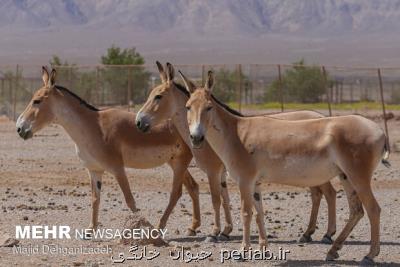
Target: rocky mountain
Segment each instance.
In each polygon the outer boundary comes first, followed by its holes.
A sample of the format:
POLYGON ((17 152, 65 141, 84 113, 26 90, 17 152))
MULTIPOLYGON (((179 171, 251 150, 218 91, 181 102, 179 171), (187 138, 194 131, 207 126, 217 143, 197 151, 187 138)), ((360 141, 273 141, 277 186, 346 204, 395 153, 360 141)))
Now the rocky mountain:
POLYGON ((323 35, 349 33, 367 33, 381 31, 389 32, 394 31, 399 31, 400 15, 400 0, 394 0, 249 0, 151 0, 47 0, 0 0, 0 27, 43 29, 54 27, 81 26, 98 26, 110 28, 129 27, 149 32, 181 32, 204 35, 209 34, 238 34, 243 35, 277 33, 299 33, 303 34, 312 33, 323 35))
POLYGON ((79 52, 92 53, 102 51, 111 44, 139 46, 147 54, 165 54, 189 49, 199 51, 217 51, 222 47, 232 51, 239 51, 244 48, 252 48, 256 52, 267 45, 296 42, 295 48, 304 51, 321 49, 318 44, 334 38, 341 45, 340 37, 354 45, 354 39, 360 37, 363 41, 373 38, 371 46, 378 47, 373 42, 382 41, 379 47, 387 45, 400 32, 400 0, 182 0, 0 0, 0 33, 3 40, 0 40, 0 55, 16 55, 18 50, 26 53, 27 48, 32 55, 45 54, 44 49, 51 48, 57 52, 61 51, 72 54, 79 52), (258 48, 253 46, 255 42, 260 43, 258 48), (45 45, 42 40, 50 40, 45 45))

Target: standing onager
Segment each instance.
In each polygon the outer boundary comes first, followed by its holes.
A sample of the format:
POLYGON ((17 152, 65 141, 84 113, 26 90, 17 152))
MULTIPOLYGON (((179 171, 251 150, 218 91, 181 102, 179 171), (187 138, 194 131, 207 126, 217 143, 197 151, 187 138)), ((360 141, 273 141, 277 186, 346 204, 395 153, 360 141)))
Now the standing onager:
POLYGON ((181 138, 174 127, 167 124, 161 125, 148 135, 142 133, 136 128, 133 113, 115 109, 100 110, 90 105, 66 88, 55 85, 55 69, 49 75, 47 69, 43 67, 43 77, 44 86, 35 92, 30 102, 23 113, 19 117, 16 125, 18 133, 24 140, 30 138, 38 131, 53 122, 62 126, 74 142, 78 156, 88 171, 91 179, 92 199, 92 214, 90 228, 95 229, 98 225, 98 213, 100 201, 101 182, 103 173, 107 171, 115 176, 124 195, 126 203, 132 212, 136 212, 136 205, 132 195, 124 167, 147 169, 159 166, 168 163, 174 173, 173 186, 168 205, 159 223, 159 228, 164 228, 168 218, 182 192, 182 182, 187 189, 193 202, 193 216, 190 230, 192 234, 200 224, 199 193, 197 184, 187 170, 192 157, 190 150, 181 138))
POLYGON ((242 245, 245 250, 250 246, 250 227, 253 203, 253 196, 255 199, 256 215, 259 232, 259 244, 264 248, 267 244, 262 205, 258 197, 260 189, 259 184, 263 181, 299 186, 318 186, 339 175, 347 195, 350 208, 350 216, 344 228, 333 244, 327 255, 326 260, 333 260, 339 257, 338 252, 347 237, 363 215, 363 205, 368 215, 371 227, 371 244, 369 253, 363 258, 363 263, 372 263, 374 257, 379 254, 380 246, 379 236, 380 208, 372 192, 371 185, 371 178, 374 170, 381 160, 385 163, 388 156, 385 134, 377 124, 363 117, 355 115, 307 120, 291 121, 260 116, 250 117, 241 117, 231 112, 229 108, 222 104, 212 96, 211 91, 214 82, 211 70, 204 88, 196 88, 183 76, 187 89, 192 94, 186 105, 188 122, 193 147, 201 147, 205 138, 224 163, 230 175, 238 182, 241 196, 241 208, 244 232, 242 245))
MULTIPOLYGON (((174 70, 171 64, 167 62, 165 70, 161 64, 157 62, 162 84, 152 89, 146 102, 137 114, 136 121, 139 128, 146 131, 152 126, 171 118, 173 123, 184 140, 190 147, 190 135, 187 120, 187 112, 185 105, 189 98, 189 94, 186 89, 173 81, 174 77, 174 70)), ((321 186, 311 187, 312 209, 308 228, 300 240, 306 242, 312 241, 311 236, 315 232, 318 212, 322 195, 323 193, 328 203, 328 229, 326 234, 324 235, 323 242, 332 243, 331 236, 336 232, 336 192, 329 181, 321 186)), ((224 168, 223 163, 206 141, 200 149, 191 149, 193 154, 199 167, 208 174, 210 184, 211 192, 219 190, 219 179, 220 176, 210 175, 214 173, 218 175, 224 168)), ((298 112, 288 112, 271 115, 272 117, 291 120, 318 118, 324 117, 319 113, 311 111, 300 111, 298 112)), ((216 211, 219 209, 219 193, 212 193, 213 206, 216 211)), ((219 230, 219 215, 216 214, 217 227, 214 231, 219 230)), ((226 183, 222 180, 222 190, 226 192, 226 183)), ((228 205, 225 201, 224 209, 228 205)), ((222 235, 227 234, 224 230, 222 235)), ((224 192, 223 196, 229 194, 224 192)))

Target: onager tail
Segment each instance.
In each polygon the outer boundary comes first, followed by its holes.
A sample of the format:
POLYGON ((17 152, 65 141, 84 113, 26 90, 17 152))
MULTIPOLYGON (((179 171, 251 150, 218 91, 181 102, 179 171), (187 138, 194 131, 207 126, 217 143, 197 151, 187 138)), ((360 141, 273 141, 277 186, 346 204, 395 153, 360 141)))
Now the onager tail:
POLYGON ((383 154, 381 162, 384 166, 388 168, 392 166, 391 165, 389 161, 388 160, 390 153, 390 145, 388 141, 388 139, 386 136, 385 143, 383 150, 383 154))

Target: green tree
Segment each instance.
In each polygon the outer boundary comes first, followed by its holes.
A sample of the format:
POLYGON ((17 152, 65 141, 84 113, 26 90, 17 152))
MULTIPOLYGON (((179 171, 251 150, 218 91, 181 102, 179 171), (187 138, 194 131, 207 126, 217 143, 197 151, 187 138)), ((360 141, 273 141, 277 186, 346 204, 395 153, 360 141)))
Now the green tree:
MULTIPOLYGON (((237 92, 239 84, 239 75, 237 71, 233 71, 222 69, 215 73, 215 78, 216 84, 214 87, 213 94, 219 99, 224 102, 231 102, 237 100, 237 92)), ((251 83, 247 76, 241 73, 241 80, 243 90, 245 85, 247 89, 247 87, 251 87, 251 83)))
POLYGON ((111 95, 115 103, 122 104, 130 103, 128 101, 133 101, 136 103, 144 101, 148 86, 148 82, 150 75, 144 68, 145 61, 143 57, 137 52, 135 48, 126 49, 122 49, 113 45, 113 46, 107 49, 107 53, 101 57, 101 63, 105 65, 118 65, 120 66, 106 66, 103 71, 103 75, 107 93, 111 95), (124 67, 120 65, 135 65, 131 67, 124 67), (131 95, 131 100, 126 98, 131 95))
MULTIPOLYGON (((286 102, 294 102, 313 103, 321 101, 321 97, 326 93, 325 85, 328 86, 325 82, 323 74, 318 66, 306 66, 303 59, 294 63, 294 67, 285 71, 285 72, 282 76, 282 84, 284 100, 286 102)), ((279 80, 275 80, 267 89, 265 95, 265 101, 271 102, 272 101, 280 101, 279 80)))
POLYGON ((57 84, 67 87, 69 90, 73 91, 85 99, 86 101, 91 102, 92 98, 92 92, 96 87, 96 72, 93 70, 82 72, 84 71, 80 71, 76 64, 71 64, 66 60, 63 61, 59 56, 53 55, 49 62, 52 67, 56 68, 57 72, 57 84))
POLYGON ((78 70, 76 66, 76 64, 71 64, 66 61, 65 59, 64 63, 59 56, 55 55, 53 55, 49 62, 52 68, 55 68, 57 71, 57 77, 56 81, 58 85, 59 84, 68 88, 75 91, 79 89, 77 88, 76 87, 76 82, 78 79, 78 70))

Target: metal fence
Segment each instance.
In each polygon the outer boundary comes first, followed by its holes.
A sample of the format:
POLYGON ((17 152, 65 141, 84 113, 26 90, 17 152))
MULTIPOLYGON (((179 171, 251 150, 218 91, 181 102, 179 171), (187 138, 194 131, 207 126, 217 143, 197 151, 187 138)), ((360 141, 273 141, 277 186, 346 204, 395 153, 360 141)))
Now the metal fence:
MULTIPOLYGON (((207 71, 212 69, 216 77, 216 84, 214 94, 223 101, 244 112, 255 112, 267 109, 278 111, 309 108, 319 110, 330 116, 339 112, 346 113, 359 113, 363 114, 372 109, 382 113, 382 119, 387 130, 385 105, 390 105, 389 109, 400 103, 400 69, 392 68, 354 68, 325 66, 251 64, 238 64, 236 65, 174 65, 175 69, 180 70, 198 84, 204 83, 207 71)), ((119 106, 131 108, 144 102, 149 90, 160 82, 156 65, 125 65, 121 66, 113 65, 82 66, 74 65, 72 66, 54 66, 57 70, 57 83, 73 91, 93 105, 102 106, 119 106)), ((0 115, 6 115, 15 120, 31 98, 33 92, 42 86, 41 71, 41 66, 25 65, 0 66, 0 115)))

